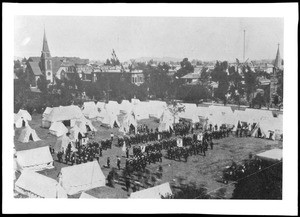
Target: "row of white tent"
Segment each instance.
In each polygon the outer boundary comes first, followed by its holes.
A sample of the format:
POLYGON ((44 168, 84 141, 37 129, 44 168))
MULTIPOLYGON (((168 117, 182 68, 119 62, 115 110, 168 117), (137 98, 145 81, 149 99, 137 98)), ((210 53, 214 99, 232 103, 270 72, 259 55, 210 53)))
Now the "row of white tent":
POLYGON ((105 186, 106 179, 97 161, 61 168, 60 174, 58 182, 50 178, 35 172, 53 168, 53 159, 48 146, 16 152, 16 170, 22 173, 15 184, 15 190, 30 197, 55 198, 65 198, 69 195, 73 195, 78 193, 84 191, 98 187, 105 186))
MULTIPOLYGON (((16 170, 22 173, 15 183, 15 190, 20 193, 29 197, 48 198, 67 198, 67 195, 73 195, 95 188, 105 186, 106 180, 105 175, 104 175, 98 162, 96 161, 61 168, 60 174, 58 182, 56 180, 40 174, 36 172, 53 168, 53 159, 47 146, 39 148, 16 152, 16 170)), ((168 182, 157 186, 132 193, 130 198, 148 198, 159 199, 164 196, 172 195, 172 191, 168 182)))

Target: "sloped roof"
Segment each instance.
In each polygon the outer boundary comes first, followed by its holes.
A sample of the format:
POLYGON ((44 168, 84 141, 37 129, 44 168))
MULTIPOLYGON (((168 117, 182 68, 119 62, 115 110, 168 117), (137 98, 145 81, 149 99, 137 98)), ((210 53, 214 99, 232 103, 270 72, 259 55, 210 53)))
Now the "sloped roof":
POLYGON ((92 161, 94 162, 90 162, 72 166, 61 168, 61 182, 63 187, 67 192, 68 195, 73 195, 82 191, 84 191, 95 188, 103 186, 105 186, 106 179, 97 161, 92 161))
POLYGON ((161 196, 163 196, 172 195, 172 191, 168 182, 151 188, 149 188, 139 191, 131 193, 130 198, 131 199, 162 199, 161 196))
POLYGON ((40 69, 39 64, 38 62, 29 62, 29 67, 30 65, 31 70, 35 76, 38 76, 43 75, 40 69))
POLYGON ((62 64, 61 60, 60 60, 57 58, 53 58, 52 61, 52 70, 54 74, 58 71, 62 64))
POLYGON ((21 175, 17 181, 16 180, 15 186, 17 187, 16 189, 20 188, 22 190, 28 191, 41 197, 46 198, 67 198, 67 194, 57 182, 57 181, 48 177, 32 171, 23 171, 21 175))
POLYGON ((49 149, 49 146, 43 146, 45 147, 40 147, 38 148, 20 151, 17 152, 17 162, 20 167, 24 169, 28 168, 29 169, 39 165, 47 164, 48 163, 53 162, 53 159, 49 149))
POLYGON ((40 57, 29 57, 28 60, 30 62, 40 62, 40 57))
POLYGON ((278 161, 282 160, 282 149, 271 149, 273 150, 269 150, 262 153, 257 154, 256 156, 258 156, 260 158, 270 160, 280 160, 278 161))
POLYGON ((190 73, 186 75, 180 78, 184 79, 199 79, 201 75, 200 73, 190 73))

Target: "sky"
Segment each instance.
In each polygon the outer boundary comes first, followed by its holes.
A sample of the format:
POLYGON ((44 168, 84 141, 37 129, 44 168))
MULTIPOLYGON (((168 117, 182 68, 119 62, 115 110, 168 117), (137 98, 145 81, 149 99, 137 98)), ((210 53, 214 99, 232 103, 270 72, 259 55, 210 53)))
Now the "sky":
POLYGON ((62 56, 88 58, 91 60, 105 60, 111 57, 111 52, 113 48, 121 61, 128 61, 129 59, 143 57, 170 57, 182 59, 186 57, 190 59, 197 59, 207 61, 224 60, 233 61, 237 58, 243 60, 243 46, 244 30, 246 31, 245 38, 245 59, 255 60, 264 59, 275 59, 277 49, 279 42, 281 55, 283 58, 283 42, 284 22, 283 18, 234 18, 174 17, 138 17, 62 16, 16 16, 14 20, 14 56, 21 57, 40 56, 41 54, 43 35, 45 27, 49 48, 52 56, 62 56))

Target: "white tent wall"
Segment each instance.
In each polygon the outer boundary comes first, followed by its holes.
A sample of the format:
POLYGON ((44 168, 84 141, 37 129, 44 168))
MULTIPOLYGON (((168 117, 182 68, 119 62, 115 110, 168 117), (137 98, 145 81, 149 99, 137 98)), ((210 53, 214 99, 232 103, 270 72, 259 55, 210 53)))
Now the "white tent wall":
POLYGON ((221 106, 211 105, 208 107, 209 109, 210 114, 223 114, 221 115, 229 114, 233 114, 233 112, 231 108, 232 107, 225 106, 221 106))
POLYGON ((139 191, 131 193, 130 198, 131 199, 162 199, 162 196, 167 197, 165 196, 173 195, 172 191, 170 187, 170 185, 168 182, 166 183, 156 186, 139 191))
POLYGON ((135 98, 132 98, 131 101, 132 104, 135 105, 139 104, 140 102, 140 100, 135 98))
POLYGON ((79 198, 80 199, 97 199, 97 198, 90 195, 84 192, 82 192, 79 198))
POLYGON ((38 148, 21 151, 16 152, 17 159, 17 163, 18 171, 27 170, 39 171, 41 170, 54 168, 53 163, 53 159, 48 146, 38 148))
POLYGON ((133 104, 132 104, 127 100, 122 100, 121 104, 119 105, 120 111, 120 112, 125 113, 130 113, 133 109, 133 104))
POLYGON ((196 112, 197 115, 203 119, 205 119, 209 117, 210 116, 209 112, 209 108, 207 107, 202 107, 198 106, 195 112, 196 112))
POLYGON ((61 184, 66 191, 68 195, 73 195, 83 191, 103 186, 105 186, 106 179, 97 161, 92 161, 94 162, 90 162, 82 164, 66 167, 62 168, 61 170, 61 174, 59 183, 61 183, 61 184))
POLYGON ((92 119, 98 117, 99 115, 98 109, 94 101, 90 101, 92 102, 84 102, 83 107, 82 113, 87 117, 92 119))
POLYGON ((149 106, 148 102, 139 102, 138 104, 134 106, 133 111, 135 116, 137 120, 148 119, 149 117, 149 106))
POLYGON ((275 141, 275 137, 279 138, 282 133, 282 122, 276 118, 273 117, 269 119, 261 119, 253 131, 252 134, 253 137, 256 137, 258 133, 258 128, 260 128, 262 134, 262 138, 263 137, 268 139, 270 136, 270 130, 272 133, 271 139, 275 141), (276 137, 276 134, 280 134, 279 136, 277 135, 276 137))
POLYGON ((50 178, 32 171, 23 171, 21 175, 15 184, 15 190, 20 193, 29 197, 30 198, 67 198, 67 195, 64 189, 60 186, 56 180, 50 178))
POLYGON ((48 116, 51 112, 53 108, 49 107, 46 107, 46 108, 42 115, 43 118, 48 116))
POLYGON ((167 106, 167 103, 163 101, 154 100, 150 100, 148 103, 149 116, 152 117, 156 118, 160 118, 164 110, 167 106))
POLYGON ((137 127, 137 121, 134 116, 133 113, 129 113, 129 114, 127 113, 123 118, 121 122, 120 123, 120 127, 119 131, 121 132, 128 133, 130 129, 131 124, 134 128, 136 133, 137 127))
POLYGON ((83 134, 84 136, 85 131, 81 130, 76 124, 74 127, 69 130, 70 134, 70 139, 73 141, 77 141, 79 140, 78 136, 80 132, 82 136, 83 134))
POLYGON ((25 126, 25 127, 28 126, 28 121, 22 117, 21 116, 20 114, 14 114, 14 126, 17 128, 21 128, 25 126))
POLYGON ((120 127, 120 123, 119 123, 117 115, 115 113, 111 113, 109 112, 105 109, 101 111, 101 118, 100 120, 102 125, 106 126, 107 127, 114 128, 114 125, 117 124, 119 128, 120 127))
POLYGON ((62 122, 55 122, 53 123, 52 123, 50 128, 49 129, 49 133, 58 137, 59 137, 69 132, 68 131, 68 130, 62 122))
POLYGON ((247 109, 245 111, 248 116, 251 117, 252 121, 254 122, 258 122, 262 119, 269 119, 273 118, 273 116, 272 111, 268 110, 256 109, 245 108, 247 109))
POLYGON ((21 143, 26 143, 30 141, 32 138, 32 141, 37 141, 41 140, 37 135, 35 130, 33 129, 28 125, 28 126, 23 129, 22 130, 19 137, 18 141, 23 142, 21 143))
POLYGON ((112 114, 116 115, 120 114, 120 103, 119 105, 117 101, 109 101, 105 106, 106 110, 110 113, 114 113, 112 114))
POLYGON ((273 149, 257 154, 256 155, 257 157, 264 160, 273 161, 281 161, 282 159, 282 149, 273 149))
POLYGON ((54 150, 56 154, 57 153, 61 151, 63 147, 64 152, 67 148, 69 143, 71 143, 71 149, 72 151, 76 151, 75 145, 74 144, 70 138, 68 136, 64 135, 62 136, 57 138, 56 142, 54 146, 54 150))

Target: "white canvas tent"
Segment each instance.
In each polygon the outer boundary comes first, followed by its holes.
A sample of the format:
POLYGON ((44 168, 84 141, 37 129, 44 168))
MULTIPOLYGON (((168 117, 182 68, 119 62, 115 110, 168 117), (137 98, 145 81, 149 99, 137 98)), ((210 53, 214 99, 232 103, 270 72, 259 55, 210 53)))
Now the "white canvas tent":
POLYGON ((104 109, 105 105, 105 102, 97 102, 96 106, 99 112, 103 109, 104 109))
POLYGON ((168 182, 157 186, 156 186, 139 191, 131 193, 130 198, 131 199, 162 199, 162 195, 164 197, 173 195, 172 191, 168 182))
POLYGON ((29 197, 30 198, 67 198, 67 195, 64 189, 59 185, 57 181, 48 177, 32 171, 23 171, 18 180, 16 181, 15 186, 15 190, 21 194, 22 194, 29 197))
POLYGON ((30 141, 37 141, 41 140, 37 135, 35 130, 33 129, 28 125, 29 126, 27 126, 23 129, 22 130, 19 137, 18 141, 23 142, 21 143, 26 143, 30 141))
POLYGON ((16 128, 20 128, 28 126, 28 121, 25 119, 19 114, 14 114, 14 125, 16 128))
POLYGON ((42 115, 43 118, 48 116, 51 112, 53 108, 49 107, 46 107, 46 108, 42 115))
POLYGON ((84 102, 83 107, 82 113, 87 117, 91 119, 98 117, 99 115, 98 109, 95 103, 96 102, 91 101, 89 102, 84 102))
POLYGON ((229 114, 233 114, 233 112, 231 108, 232 107, 225 106, 221 106, 211 105, 207 108, 209 108, 209 111, 211 115, 216 114, 216 113, 224 115, 229 114))
POLYGON ((132 104, 127 100, 122 100, 121 104, 119 105, 120 109, 121 114, 122 113, 126 113, 124 114, 129 113, 133 110, 133 104, 132 104))
POLYGON ((131 126, 134 127, 134 131, 136 132, 137 128, 137 119, 136 121, 135 117, 133 113, 127 113, 123 118, 120 124, 120 132, 127 133, 131 130, 130 129, 131 126))
POLYGON ((167 106, 167 103, 163 101, 154 100, 150 100, 148 103, 149 117, 160 118, 164 110, 167 106))
POLYGON ((69 132, 70 132, 69 138, 73 141, 78 141, 79 139, 79 133, 81 133, 82 137, 86 132, 86 128, 85 131, 80 128, 76 125, 72 128, 71 128, 69 132))
POLYGON ((91 120, 89 120, 84 117, 83 118, 76 120, 75 126, 76 124, 80 130, 80 131, 85 133, 89 131, 93 131, 96 132, 97 130, 93 125, 91 120))
POLYGON ((182 104, 184 107, 185 108, 183 112, 179 113, 179 117, 182 118, 186 119, 192 122, 192 123, 196 123, 199 122, 198 111, 198 106, 197 108, 196 104, 188 103, 182 103, 182 104))
POLYGON ((46 116, 43 120, 43 127, 50 127, 52 123, 57 122, 70 121, 70 126, 73 127, 75 123, 75 119, 76 120, 81 118, 85 116, 82 113, 82 112, 79 107, 74 105, 69 105, 71 106, 64 106, 54 107, 48 116, 46 116))
POLYGON ((114 114, 115 115, 121 114, 120 113, 120 103, 119 105, 117 101, 109 101, 105 106, 106 110, 109 112, 114 114))
POLYGON ((202 119, 207 119, 210 115, 209 111, 209 107, 202 107, 198 106, 196 110, 196 113, 198 116, 199 117, 202 119))
POLYGON ((255 122, 256 123, 260 121, 261 120, 265 119, 269 119, 273 118, 273 116, 272 111, 268 110, 256 109, 245 108, 247 109, 245 111, 247 115, 251 118, 252 122, 255 122))
POLYGON ((135 116, 137 120, 148 119, 149 117, 149 106, 148 102, 140 102, 134 106, 133 111, 135 116))
MULTIPOLYGON (((173 130, 174 117, 172 116, 171 112, 167 109, 165 109, 162 114, 160 118, 160 119, 158 130, 159 132, 170 131, 170 129, 173 130)), ((179 117, 175 117, 175 123, 178 123, 179 121, 179 117)))
POLYGON ((31 115, 29 114, 27 110, 22 110, 21 108, 18 113, 19 116, 28 121, 31 121, 32 119, 31 115))
POLYGON ((106 108, 104 109, 100 112, 100 118, 101 118, 100 120, 102 124, 102 125, 112 128, 117 125, 119 127, 120 127, 120 123, 119 123, 117 115, 114 113, 108 112, 108 111, 106 108))
POLYGON ((256 155, 257 157, 264 160, 273 161, 281 161, 282 159, 282 149, 273 149, 257 154, 256 155))
POLYGON ((51 134, 56 136, 59 137, 66 134, 67 132, 68 134, 68 130, 62 122, 54 122, 53 124, 52 122, 50 129, 49 127, 49 131, 51 134))
POLYGON ((131 101, 132 104, 135 105, 139 104, 140 102, 140 100, 136 98, 132 98, 131 101))
POLYGON ((53 148, 54 148, 55 153, 57 153, 61 151, 63 149, 65 152, 67 148, 69 143, 71 143, 72 151, 76 151, 75 145, 74 144, 70 138, 66 135, 65 135, 58 137, 56 142, 53 148))
POLYGON ((79 199, 97 199, 97 198, 91 195, 84 192, 82 192, 79 199))
POLYGON ((16 154, 17 158, 17 165, 18 171, 27 170, 39 171, 41 170, 54 168, 53 163, 53 159, 50 152, 49 147, 50 146, 45 146, 43 147, 20 151, 19 150, 16 154))
POLYGON ((61 170, 61 174, 59 183, 61 183, 61 184, 66 191, 68 195, 73 195, 80 192, 99 187, 104 186, 105 186, 105 177, 97 161, 92 161, 94 162, 90 162, 72 166, 62 168, 61 170))
POLYGON ((269 138, 273 140, 275 140, 276 134, 277 134, 281 135, 283 130, 283 126, 279 119, 273 117, 269 119, 261 119, 252 132, 251 136, 255 137, 258 135, 258 131, 260 128, 261 133, 263 138, 269 138))

